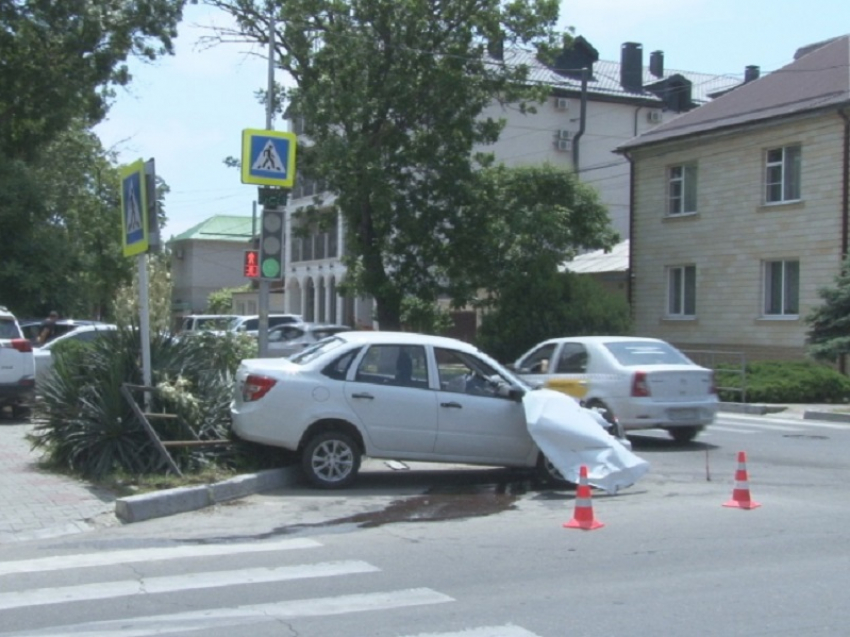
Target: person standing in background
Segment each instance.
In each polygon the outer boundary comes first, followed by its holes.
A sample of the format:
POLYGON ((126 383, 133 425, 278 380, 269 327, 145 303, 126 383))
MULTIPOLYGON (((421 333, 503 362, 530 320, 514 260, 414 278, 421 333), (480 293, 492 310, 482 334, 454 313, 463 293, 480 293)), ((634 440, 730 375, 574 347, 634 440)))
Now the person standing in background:
POLYGON ((37 340, 38 345, 43 345, 53 338, 56 335, 55 324, 59 317, 58 313, 55 311, 51 311, 47 319, 42 323, 37 340))

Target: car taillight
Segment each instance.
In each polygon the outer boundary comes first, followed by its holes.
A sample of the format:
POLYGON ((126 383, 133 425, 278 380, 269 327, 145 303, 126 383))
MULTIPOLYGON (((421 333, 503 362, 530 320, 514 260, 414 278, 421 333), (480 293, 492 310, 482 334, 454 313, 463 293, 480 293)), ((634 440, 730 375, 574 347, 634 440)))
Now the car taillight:
POLYGON ((23 353, 32 352, 33 350, 32 345, 30 341, 26 339, 11 339, 11 346, 16 350, 23 353))
POLYGON ((646 397, 650 396, 650 388, 646 376, 646 372, 638 371, 634 373, 632 382, 631 395, 633 397, 646 397))
POLYGON ((243 402, 249 402, 258 400, 268 393, 277 381, 269 377, 260 375, 250 374, 246 377, 242 390, 243 402))

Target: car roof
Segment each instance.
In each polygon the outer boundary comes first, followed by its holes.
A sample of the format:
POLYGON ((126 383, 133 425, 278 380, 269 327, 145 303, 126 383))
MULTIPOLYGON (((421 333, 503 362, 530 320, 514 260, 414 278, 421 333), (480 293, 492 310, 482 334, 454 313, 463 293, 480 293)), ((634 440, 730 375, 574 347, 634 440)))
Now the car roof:
POLYGON ((628 336, 616 335, 608 336, 598 335, 592 336, 561 337, 550 339, 546 342, 552 342, 556 343, 567 342, 576 342, 600 344, 600 343, 623 342, 666 342, 661 339, 649 337, 628 336))
POLYGON ((339 333, 335 336, 349 342, 367 344, 377 343, 398 344, 415 344, 441 346, 472 352, 479 352, 478 348, 468 343, 453 338, 410 332, 381 331, 364 330, 360 331, 351 331, 339 333))

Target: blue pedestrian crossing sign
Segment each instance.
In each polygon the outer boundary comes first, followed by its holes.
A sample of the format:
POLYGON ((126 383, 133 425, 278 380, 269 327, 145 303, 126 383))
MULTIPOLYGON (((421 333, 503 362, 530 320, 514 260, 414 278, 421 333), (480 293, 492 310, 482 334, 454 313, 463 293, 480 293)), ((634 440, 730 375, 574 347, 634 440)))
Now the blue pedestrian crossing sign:
POLYGON ((296 135, 292 133, 267 130, 245 129, 243 133, 242 142, 242 183, 287 188, 293 188, 295 177, 296 135))
POLYGON ((144 253, 149 249, 149 234, 147 196, 145 177, 145 163, 141 159, 120 170, 121 182, 122 235, 123 252, 124 256, 132 256, 144 253))

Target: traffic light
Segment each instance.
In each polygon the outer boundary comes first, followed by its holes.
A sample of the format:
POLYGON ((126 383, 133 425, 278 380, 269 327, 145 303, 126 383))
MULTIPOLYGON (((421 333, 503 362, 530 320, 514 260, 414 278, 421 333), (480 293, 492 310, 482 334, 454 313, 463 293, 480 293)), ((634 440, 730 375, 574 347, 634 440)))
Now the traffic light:
POLYGON ((284 214, 283 210, 264 208, 262 215, 259 257, 260 279, 278 280, 282 278, 283 268, 283 256, 284 243, 283 238, 284 214))
POLYGON ((244 251, 243 266, 243 276, 249 278, 259 278, 260 274, 259 261, 259 251, 255 249, 249 249, 244 251))

